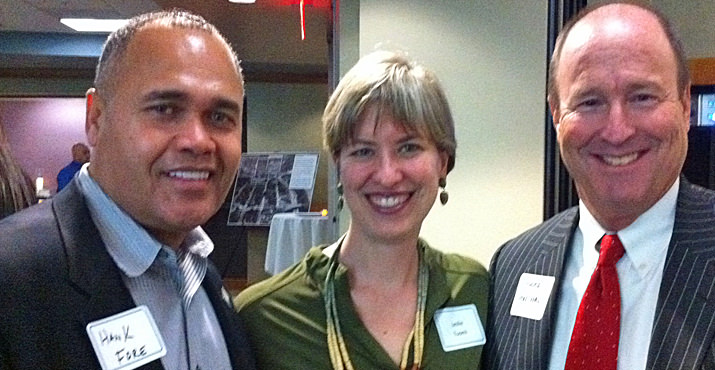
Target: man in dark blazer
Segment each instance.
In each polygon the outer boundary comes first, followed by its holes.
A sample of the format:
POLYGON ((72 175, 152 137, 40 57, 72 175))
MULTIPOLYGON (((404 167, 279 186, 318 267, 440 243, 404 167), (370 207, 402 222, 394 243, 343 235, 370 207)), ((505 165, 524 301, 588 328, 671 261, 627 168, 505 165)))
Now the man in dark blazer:
POLYGON ((617 234, 626 252, 615 265, 620 291, 620 317, 616 358, 610 368, 598 363, 601 357, 578 368, 583 369, 660 369, 715 369, 715 192, 688 183, 680 174, 686 156, 690 106, 690 82, 682 46, 667 20, 650 6, 620 3, 591 7, 565 26, 557 41, 549 79, 549 101, 563 161, 573 176, 581 203, 499 247, 491 262, 491 292, 484 363, 486 369, 565 369, 576 316, 581 314, 580 303, 600 256, 596 246, 604 234, 617 234))
POLYGON ((199 226, 207 221, 224 201, 240 162, 243 83, 241 70, 232 48, 211 24, 191 13, 176 10, 139 15, 109 37, 101 56, 93 89, 88 93, 87 136, 95 155, 64 190, 51 199, 0 221, 0 369, 255 369, 241 323, 214 267, 205 258, 214 246, 199 226))

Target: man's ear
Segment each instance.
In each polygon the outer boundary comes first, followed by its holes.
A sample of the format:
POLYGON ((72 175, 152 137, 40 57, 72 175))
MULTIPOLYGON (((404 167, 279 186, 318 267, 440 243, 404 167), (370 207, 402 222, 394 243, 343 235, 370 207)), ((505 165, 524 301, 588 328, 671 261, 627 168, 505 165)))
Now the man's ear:
POLYGON ((558 101, 553 97, 549 95, 547 98, 552 118, 554 128, 558 138, 559 127, 561 115, 560 114, 560 105, 558 101))
POLYGON ((685 118, 684 120, 685 130, 688 131, 690 127, 691 103, 691 83, 688 83, 681 95, 681 103, 683 107, 683 114, 685 118))
POLYGON ((85 131, 89 143, 92 147, 96 146, 99 132, 100 118, 103 112, 103 102, 98 97, 94 88, 90 88, 86 93, 86 114, 85 131))

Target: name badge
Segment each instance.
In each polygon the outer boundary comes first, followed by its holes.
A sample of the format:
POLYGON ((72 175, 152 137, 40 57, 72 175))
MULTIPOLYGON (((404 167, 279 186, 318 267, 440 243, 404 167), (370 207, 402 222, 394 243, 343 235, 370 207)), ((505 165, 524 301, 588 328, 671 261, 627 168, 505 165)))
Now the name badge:
POLYGON ((434 317, 441 344, 445 352, 483 345, 486 341, 485 333, 475 304, 443 308, 436 311, 434 317))
POLYGON ((511 316, 517 316, 535 320, 542 320, 555 280, 554 276, 548 276, 525 273, 521 275, 510 311, 511 316))
POLYGON ((86 328, 90 340, 103 370, 127 370, 134 369, 149 362, 162 357, 166 354, 166 347, 151 314, 146 306, 142 305, 133 309, 99 320, 89 323, 86 328))

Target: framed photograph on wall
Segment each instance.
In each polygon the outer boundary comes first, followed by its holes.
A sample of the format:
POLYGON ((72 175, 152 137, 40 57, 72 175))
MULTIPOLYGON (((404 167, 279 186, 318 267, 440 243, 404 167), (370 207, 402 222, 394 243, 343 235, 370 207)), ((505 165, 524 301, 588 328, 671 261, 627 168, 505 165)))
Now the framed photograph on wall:
POLYGON ((277 213, 300 212, 309 212, 318 165, 319 152, 276 152, 274 153, 243 153, 233 192, 227 224, 233 226, 269 226, 273 215, 277 213))

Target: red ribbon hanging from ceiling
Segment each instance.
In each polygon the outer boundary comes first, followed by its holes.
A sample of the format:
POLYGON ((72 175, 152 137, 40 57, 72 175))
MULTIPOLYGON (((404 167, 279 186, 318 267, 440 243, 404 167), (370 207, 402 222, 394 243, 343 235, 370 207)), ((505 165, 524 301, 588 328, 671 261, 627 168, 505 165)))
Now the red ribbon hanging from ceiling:
POLYGON ((300 14, 301 34, 301 40, 305 40, 305 0, 300 0, 300 14))
POLYGON ((315 7, 330 7, 330 0, 283 0, 282 4, 289 5, 299 5, 300 9, 300 16, 301 38, 303 40, 305 40, 305 5, 311 5, 315 7))
MULTIPOLYGON (((331 0, 304 0, 305 5, 310 5, 317 8, 328 8, 331 4, 331 0)), ((276 4, 286 6, 293 5, 298 5, 302 2, 299 0, 278 0, 276 4)))

